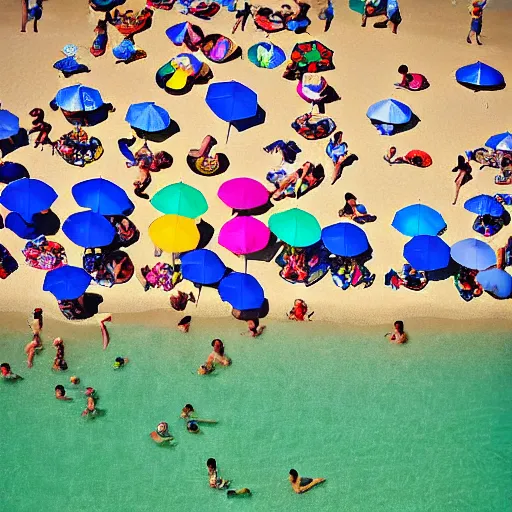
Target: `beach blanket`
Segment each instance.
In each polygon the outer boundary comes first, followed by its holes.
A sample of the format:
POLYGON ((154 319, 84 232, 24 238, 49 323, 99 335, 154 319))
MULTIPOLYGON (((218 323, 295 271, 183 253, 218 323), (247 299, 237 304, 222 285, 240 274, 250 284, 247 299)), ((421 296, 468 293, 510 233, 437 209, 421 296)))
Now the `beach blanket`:
POLYGON ((370 287, 373 283, 375 279, 375 275, 371 273, 363 263, 354 261, 347 258, 340 257, 336 257, 330 260, 330 267, 333 283, 344 290, 346 290, 351 286, 356 287, 364 283, 364 288, 370 287))
POLYGON ((329 136, 336 129, 336 125, 333 119, 327 116, 320 114, 316 114, 306 113, 296 118, 296 119, 291 126, 297 133, 308 140, 318 140, 329 136))
POLYGON ((132 10, 128 10, 123 13, 117 9, 114 11, 114 15, 109 19, 110 24, 114 26, 123 36, 128 37, 147 29, 151 24, 153 14, 152 10, 146 7, 136 13, 132 10))
POLYGON ((410 264, 404 264, 400 274, 392 269, 385 275, 385 280, 384 282, 386 286, 390 286, 394 290, 396 290, 403 286, 408 289, 414 291, 421 291, 428 283, 427 273, 423 271, 417 271, 413 270, 410 264))
POLYGON ((31 267, 43 270, 53 270, 67 264, 67 257, 63 246, 56 242, 48 241, 44 235, 42 235, 37 238, 28 242, 22 252, 25 257, 27 265, 31 267))
POLYGON ((151 288, 161 288, 163 291, 168 292, 174 289, 174 288, 182 279, 181 273, 179 271, 175 272, 173 268, 169 263, 159 262, 151 268, 148 265, 140 270, 145 280, 145 284, 144 288, 146 292, 151 288))
POLYGON ((476 277, 479 271, 461 267, 458 273, 454 277, 454 284, 459 293, 460 297, 467 302, 468 302, 483 294, 483 287, 476 281, 476 277))
POLYGON ((6 247, 0 244, 0 279, 4 280, 5 279, 19 268, 17 261, 14 258, 7 249, 6 247))
POLYGON ((96 283, 102 286, 110 288, 116 284, 122 284, 128 282, 132 277, 134 273, 134 267, 128 255, 122 251, 116 251, 105 253, 98 251, 87 250, 83 257, 83 267, 91 276, 96 283))
POLYGON ((68 163, 75 166, 83 167, 98 160, 103 154, 104 150, 100 140, 95 137, 89 137, 81 127, 79 131, 74 130, 61 136, 59 140, 55 142, 54 147, 58 154, 68 163))
POLYGON ((212 61, 212 62, 221 63, 228 61, 234 54, 238 50, 238 46, 230 39, 220 34, 212 34, 203 38, 200 48, 205 57, 212 61))

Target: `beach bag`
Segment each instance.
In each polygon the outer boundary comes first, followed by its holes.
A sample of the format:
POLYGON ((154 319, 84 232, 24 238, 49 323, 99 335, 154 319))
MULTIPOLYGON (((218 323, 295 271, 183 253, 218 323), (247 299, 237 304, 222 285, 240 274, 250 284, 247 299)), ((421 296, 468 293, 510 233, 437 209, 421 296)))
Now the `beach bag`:
POLYGON ((307 114, 307 113, 298 117, 291 125, 296 132, 303 137, 309 140, 318 140, 327 137, 335 131, 336 125, 332 118, 321 114, 307 114))

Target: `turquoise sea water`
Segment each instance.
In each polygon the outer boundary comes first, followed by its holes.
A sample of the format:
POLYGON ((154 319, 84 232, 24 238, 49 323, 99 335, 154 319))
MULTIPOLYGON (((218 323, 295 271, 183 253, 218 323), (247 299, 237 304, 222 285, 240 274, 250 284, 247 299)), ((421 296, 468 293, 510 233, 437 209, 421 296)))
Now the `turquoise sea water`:
POLYGON ((21 383, 0 383, 1 510, 9 511, 165 511, 182 509, 274 511, 504 511, 512 509, 512 363, 512 335, 478 334, 415 335, 407 346, 392 346, 378 332, 318 334, 312 324, 272 324, 260 339, 239 336, 241 325, 233 323, 221 332, 192 330, 188 335, 162 330, 112 325, 112 345, 104 352, 98 339, 66 340, 67 373, 57 374, 50 370, 54 354, 49 338, 31 370, 25 367, 23 347, 27 337, 0 332, 0 357, 26 378, 21 383), (194 371, 208 357, 212 336, 221 336, 234 365, 200 377, 194 371), (209 489, 206 458, 215 456, 222 477, 232 480, 232 488, 250 487, 252 497, 228 499, 223 491, 209 489), (95 386, 100 397, 98 407, 107 413, 91 421, 79 417, 86 403, 81 393, 67 385, 70 375, 79 375, 84 386, 95 386), (218 425, 203 425, 201 435, 188 434, 178 415, 186 402, 191 402, 200 416, 219 420, 218 425), (327 482, 303 495, 294 495, 286 478, 292 466, 303 476, 327 478, 327 482), (159 421, 168 421, 177 446, 166 448, 155 445, 148 437, 159 421), (54 385, 64 383, 74 402, 59 402, 54 397, 54 385), (117 372, 111 366, 117 355, 130 358, 129 365, 117 372))

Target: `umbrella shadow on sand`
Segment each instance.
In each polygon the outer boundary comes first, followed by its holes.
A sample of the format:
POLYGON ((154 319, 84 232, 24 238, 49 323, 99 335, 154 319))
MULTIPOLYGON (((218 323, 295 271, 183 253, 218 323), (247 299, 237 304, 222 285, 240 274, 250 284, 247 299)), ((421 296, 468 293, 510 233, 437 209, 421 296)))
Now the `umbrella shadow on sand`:
POLYGON ((506 83, 501 84, 492 86, 483 86, 481 85, 458 82, 461 85, 473 91, 473 92, 488 91, 497 91, 502 90, 506 88, 506 83))
POLYGON ((260 125, 264 123, 266 119, 266 113, 264 109, 258 104, 257 111, 255 115, 249 118, 233 121, 231 123, 232 126, 235 127, 238 132, 242 132, 254 127, 260 125))
POLYGON ((245 256, 247 260, 266 262, 271 262, 275 257, 282 246, 282 242, 278 240, 275 234, 271 232, 269 239, 268 245, 259 251, 249 254, 245 256))
POLYGON ((195 249, 204 249, 208 245, 212 238, 215 232, 214 227, 210 224, 202 219, 201 219, 197 226, 200 236, 197 248, 195 249))
POLYGON ((29 140, 27 131, 21 127, 17 134, 5 139, 0 140, 0 152, 3 158, 4 157, 9 154, 22 147, 29 145, 29 140))
POLYGON ((250 209, 239 210, 235 209, 231 210, 233 215, 244 216, 255 216, 262 215, 268 212, 275 205, 269 200, 263 205, 250 209))
MULTIPOLYGON (((404 124, 394 124, 394 129, 392 135, 394 135, 405 132, 411 130, 418 125, 421 120, 416 114, 412 113, 410 121, 404 124)), ((372 120, 372 125, 383 124, 379 121, 375 121, 372 120)))
POLYGON ((173 136, 180 132, 180 128, 178 124, 172 119, 169 126, 163 130, 155 132, 148 132, 132 127, 135 132, 139 138, 158 143, 163 142, 173 136))

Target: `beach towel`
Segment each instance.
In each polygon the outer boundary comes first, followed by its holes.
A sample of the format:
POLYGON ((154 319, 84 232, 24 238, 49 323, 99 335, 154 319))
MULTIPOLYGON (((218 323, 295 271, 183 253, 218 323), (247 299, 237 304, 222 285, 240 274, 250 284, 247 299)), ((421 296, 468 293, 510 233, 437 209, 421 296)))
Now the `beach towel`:
POLYGON ((151 8, 163 10, 171 10, 174 5, 176 0, 146 0, 146 6, 151 8))
POLYGON ((98 160, 103 154, 104 150, 100 140, 95 137, 89 137, 82 128, 78 131, 74 130, 62 136, 55 144, 55 149, 60 156, 68 163, 75 166, 83 167, 98 160))
POLYGON ((121 12, 116 9, 113 16, 109 21, 122 35, 126 37, 131 36, 144 30, 150 26, 153 14, 152 9, 144 8, 135 14, 133 10, 127 10, 125 13, 121 12))
POLYGON ((320 114, 313 114, 307 113, 298 117, 291 125, 296 132, 303 137, 309 140, 318 140, 329 136, 336 129, 336 125, 333 119, 327 116, 320 114))
POLYGON ((22 252, 25 257, 26 262, 30 267, 43 270, 53 270, 67 264, 67 257, 63 246, 56 242, 46 240, 46 236, 42 235, 37 238, 28 242, 22 252))
POLYGON ((193 2, 188 9, 188 13, 189 13, 201 19, 205 20, 209 20, 216 14, 220 11, 220 5, 215 2, 210 2, 200 1, 198 2, 193 2))
POLYGON ((230 59, 239 47, 230 39, 220 34, 212 34, 204 37, 200 47, 203 54, 210 60, 217 63, 223 63, 230 59))

